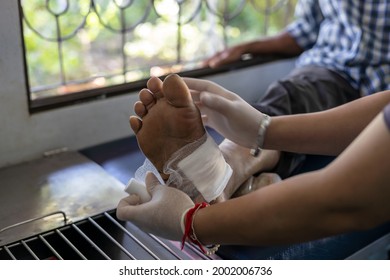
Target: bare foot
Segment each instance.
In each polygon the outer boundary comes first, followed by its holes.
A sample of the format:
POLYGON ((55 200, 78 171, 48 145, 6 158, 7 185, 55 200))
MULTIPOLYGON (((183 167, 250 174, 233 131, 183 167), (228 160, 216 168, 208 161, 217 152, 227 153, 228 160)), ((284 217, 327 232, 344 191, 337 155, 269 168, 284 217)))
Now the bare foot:
MULTIPOLYGON (((147 84, 147 89, 140 90, 139 97, 140 101, 136 102, 134 106, 134 110, 137 116, 130 116, 130 125, 136 135, 139 146, 145 155, 160 173, 161 177, 167 182, 169 175, 163 173, 163 168, 165 164, 175 152, 190 143, 194 142, 206 134, 202 121, 200 112, 193 102, 191 95, 184 81, 178 75, 169 75, 163 82, 156 77, 152 77, 147 84)), ((231 166, 234 171, 230 181, 220 197, 218 197, 214 202, 220 202, 230 198, 244 182, 254 174, 258 172, 272 169, 276 164, 279 158, 279 152, 264 150, 260 156, 256 158, 249 154, 249 150, 238 145, 228 140, 224 140, 219 146, 226 160, 231 166)), ((187 192, 193 200, 198 201, 205 200, 199 195, 195 197, 191 195, 187 192)))
POLYGON ((163 82, 156 77, 152 77, 147 84, 147 89, 140 90, 139 97, 140 101, 136 102, 133 109, 138 116, 130 116, 130 125, 136 135, 139 146, 145 155, 157 169, 164 180, 168 179, 168 175, 162 173, 163 167, 165 163, 172 155, 175 152, 184 146, 201 138, 205 133, 205 131, 198 108, 194 104, 187 86, 179 76, 173 74, 168 76, 163 82))

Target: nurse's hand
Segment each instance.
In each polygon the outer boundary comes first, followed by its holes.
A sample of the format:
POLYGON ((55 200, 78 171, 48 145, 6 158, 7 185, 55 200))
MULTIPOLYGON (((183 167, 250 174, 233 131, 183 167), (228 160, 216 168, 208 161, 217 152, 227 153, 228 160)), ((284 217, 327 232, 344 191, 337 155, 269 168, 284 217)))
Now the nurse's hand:
POLYGON ((264 117, 262 113, 255 109, 238 95, 210 81, 190 78, 184 78, 184 80, 191 91, 194 100, 201 112, 204 125, 206 125, 214 129, 226 138, 242 146, 249 148, 255 148, 257 144, 257 136, 260 124, 264 117))
POLYGON ((146 186, 148 191, 151 195, 151 200, 141 204, 140 199, 138 195, 133 194, 121 200, 118 205, 116 214, 119 220, 130 221, 144 231, 171 240, 181 240, 183 235, 182 225, 185 212, 189 209, 194 207, 194 204, 190 197, 180 190, 160 184, 160 183, 153 173, 148 173, 145 180, 146 186))

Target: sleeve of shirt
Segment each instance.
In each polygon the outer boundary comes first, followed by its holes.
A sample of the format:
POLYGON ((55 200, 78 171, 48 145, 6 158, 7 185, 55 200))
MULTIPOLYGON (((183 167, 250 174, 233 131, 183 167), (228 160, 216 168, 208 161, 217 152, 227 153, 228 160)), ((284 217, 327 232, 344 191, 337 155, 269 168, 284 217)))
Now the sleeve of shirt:
POLYGON ((316 42, 319 31, 320 25, 323 19, 323 15, 319 5, 318 0, 299 0, 296 5, 295 12, 295 18, 297 19, 286 27, 286 31, 294 38, 299 46, 306 50, 312 47, 316 42))

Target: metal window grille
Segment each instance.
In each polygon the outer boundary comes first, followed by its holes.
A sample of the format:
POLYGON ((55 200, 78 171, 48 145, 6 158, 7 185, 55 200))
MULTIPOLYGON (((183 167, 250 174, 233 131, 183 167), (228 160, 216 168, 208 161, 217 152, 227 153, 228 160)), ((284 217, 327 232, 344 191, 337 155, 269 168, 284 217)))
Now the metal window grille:
POLYGON ((201 62, 206 57, 227 46, 263 35, 277 32, 292 20, 295 0, 197 0, 193 1, 177 0, 148 0, 142 1, 120 0, 20 0, 22 24, 30 104, 37 106, 49 101, 42 101, 56 96, 54 102, 68 99, 72 95, 75 99, 91 96, 95 97, 128 92, 128 87, 122 86, 144 80, 151 75, 161 76, 173 72, 189 71, 202 68, 201 62))
POLYGON ((167 240, 143 232, 129 222, 121 222, 116 219, 114 210, 99 214, 74 223, 70 223, 58 228, 32 236, 26 238, 13 243, 0 246, 0 260, 151 260, 170 259, 174 260, 189 259, 220 259, 217 255, 210 257, 205 255, 196 247, 190 244, 186 244, 183 250, 180 249, 180 243, 167 240))

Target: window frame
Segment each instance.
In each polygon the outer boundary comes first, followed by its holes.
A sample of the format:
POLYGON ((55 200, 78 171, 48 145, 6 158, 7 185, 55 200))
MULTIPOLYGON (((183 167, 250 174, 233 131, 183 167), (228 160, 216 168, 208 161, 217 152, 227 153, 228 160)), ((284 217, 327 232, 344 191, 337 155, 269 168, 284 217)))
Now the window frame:
MULTIPOLYGON (((24 37, 24 18, 21 0, 18 0, 20 27, 20 33, 23 53, 24 73, 25 77, 28 102, 28 108, 30 114, 64 107, 91 101, 105 99, 138 91, 146 86, 147 78, 131 82, 86 90, 74 92, 68 94, 34 99, 31 98, 31 87, 30 89, 26 47, 24 37)), ((214 69, 208 67, 178 72, 176 73, 182 76, 196 78, 201 78, 206 76, 210 76, 245 68, 287 58, 287 57, 273 55, 273 56, 252 57, 249 59, 239 61, 214 69)), ((167 75, 164 75, 159 77, 162 79, 167 75)))

